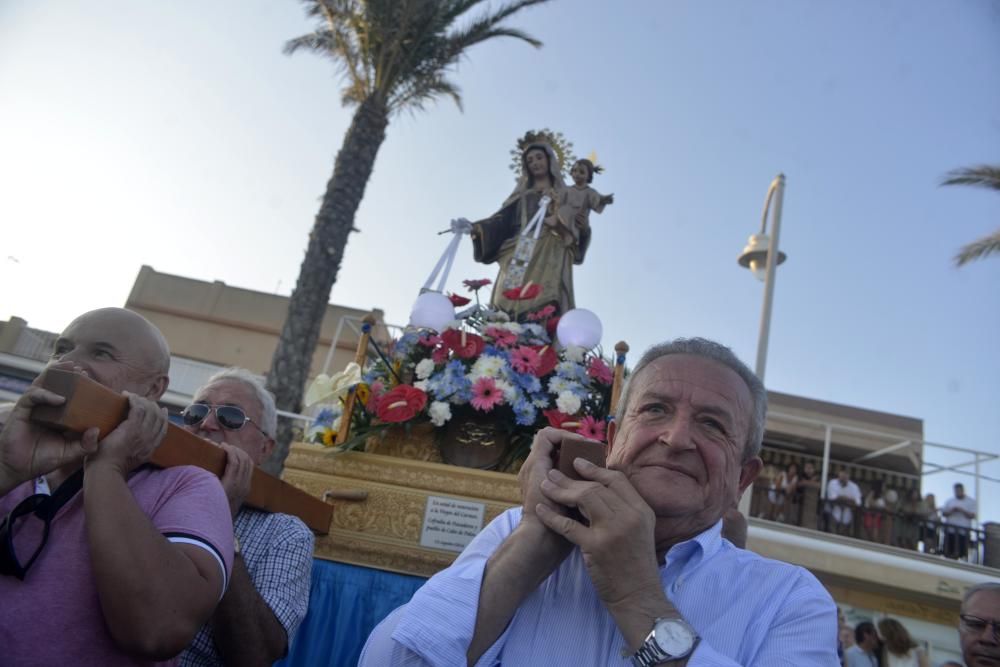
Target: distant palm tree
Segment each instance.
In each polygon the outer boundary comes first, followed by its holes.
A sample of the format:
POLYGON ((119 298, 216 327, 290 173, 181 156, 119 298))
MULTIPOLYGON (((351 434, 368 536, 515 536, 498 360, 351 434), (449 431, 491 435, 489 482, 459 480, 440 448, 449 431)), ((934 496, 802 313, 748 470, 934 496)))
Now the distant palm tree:
MULTIPOLYGON (((942 185, 976 185, 1000 191, 1000 166, 980 165, 981 166, 953 170, 942 183, 942 185)), ((982 258, 994 253, 1000 253, 1000 229, 990 234, 962 247, 955 258, 956 265, 961 266, 971 261, 982 258)))
MULTIPOLYGON (((300 411, 302 394, 333 284, 338 274, 349 233, 355 231, 354 220, 379 149, 385 138, 390 117, 405 109, 422 110, 427 102, 443 95, 452 98, 461 109, 460 89, 446 76, 471 46, 498 37, 511 37, 540 48, 541 42, 520 30, 500 24, 522 9, 548 0, 516 0, 455 26, 469 11, 484 0, 305 0, 308 15, 319 22, 316 31, 289 41, 284 48, 287 54, 306 48, 334 61, 346 80, 341 102, 357 107, 337 157, 309 238, 308 245, 268 376, 268 387, 275 395, 279 409, 300 411)), ((291 426, 283 419, 277 437, 278 445, 266 468, 275 473, 281 470, 291 436, 291 426)))

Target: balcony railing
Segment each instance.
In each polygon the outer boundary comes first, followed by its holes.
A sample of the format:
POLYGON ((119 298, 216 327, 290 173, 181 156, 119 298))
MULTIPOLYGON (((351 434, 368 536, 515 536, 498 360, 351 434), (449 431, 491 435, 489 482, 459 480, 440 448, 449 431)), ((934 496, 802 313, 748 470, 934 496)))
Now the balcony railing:
POLYGON ((1000 545, 988 544, 986 531, 979 528, 965 528, 941 522, 937 518, 898 509, 893 510, 855 505, 849 501, 820 499, 818 482, 801 486, 791 493, 761 485, 754 486, 751 508, 751 516, 802 527, 970 563, 990 565, 1000 557, 1000 553, 994 554, 991 550, 1000 549, 1000 545))

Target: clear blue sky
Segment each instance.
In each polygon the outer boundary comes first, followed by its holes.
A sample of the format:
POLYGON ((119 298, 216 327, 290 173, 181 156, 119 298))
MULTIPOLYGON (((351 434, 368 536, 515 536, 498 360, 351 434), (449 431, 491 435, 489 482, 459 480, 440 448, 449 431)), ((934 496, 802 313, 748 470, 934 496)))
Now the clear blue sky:
MULTIPOLYGON (((507 153, 523 131, 547 126, 564 132, 582 156, 595 149, 608 171, 594 183, 617 202, 594 220, 594 244, 575 276, 578 305, 597 311, 605 323, 605 347, 625 338, 635 349, 678 335, 704 335, 726 342, 753 364, 763 288, 734 260, 755 230, 768 183, 781 170, 788 179, 781 244, 790 257, 778 274, 767 376, 770 389, 922 418, 926 439, 1000 453, 1000 258, 954 269, 951 259, 959 246, 1000 227, 1000 195, 982 189, 937 187, 950 168, 1000 160, 1000 5, 994 2, 666 2, 557 0, 521 14, 515 23, 546 42, 540 51, 509 40, 473 49, 454 77, 464 91, 465 113, 444 100, 424 113, 396 117, 379 154, 331 301, 364 308, 382 307, 391 322, 405 322, 413 298, 446 243, 434 233, 455 216, 482 217, 492 212, 514 184, 507 153)), ((283 42, 310 29, 299 3, 289 0, 149 3, 8 0, 0 5, 0 319, 20 314, 35 326, 59 331, 73 315, 92 307, 123 303, 140 266, 286 295, 295 283, 309 228, 351 114, 339 104, 340 83, 330 62, 308 54, 283 56, 283 42)), ((494 276, 494 268, 473 264, 467 240, 449 286, 458 290, 462 278, 494 276)), ((926 487, 946 499, 955 476, 929 476, 926 487)), ((1000 485, 985 483, 982 506, 1000 506, 1000 485)), ((1000 463, 983 469, 1000 478, 1000 463)))

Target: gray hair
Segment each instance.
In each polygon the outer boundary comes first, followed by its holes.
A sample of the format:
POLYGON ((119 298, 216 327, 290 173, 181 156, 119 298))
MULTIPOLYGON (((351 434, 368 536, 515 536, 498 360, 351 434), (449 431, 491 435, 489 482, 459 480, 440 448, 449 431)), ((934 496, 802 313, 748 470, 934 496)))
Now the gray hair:
POLYGON ((277 422, 277 413, 275 401, 273 394, 267 390, 261 377, 244 368, 230 367, 222 370, 211 376, 204 386, 210 385, 224 381, 235 381, 242 382, 253 390, 261 409, 261 421, 258 425, 265 434, 273 438, 276 432, 277 422))
POLYGON ((961 609, 964 609, 969 600, 976 594, 982 592, 992 592, 1000 594, 1000 582, 988 582, 990 581, 977 584, 967 589, 963 597, 961 605, 961 609))
POLYGON ((660 357, 675 354, 691 355, 718 362, 736 373, 743 380, 750 392, 753 402, 747 440, 744 446, 743 457, 744 462, 758 455, 762 445, 767 409, 767 393, 762 381, 727 347, 711 340, 696 337, 694 338, 680 338, 653 346, 645 352, 634 369, 624 387, 620 402, 617 408, 615 419, 621 425, 627 412, 628 405, 631 395, 631 389, 635 379, 644 368, 660 357))

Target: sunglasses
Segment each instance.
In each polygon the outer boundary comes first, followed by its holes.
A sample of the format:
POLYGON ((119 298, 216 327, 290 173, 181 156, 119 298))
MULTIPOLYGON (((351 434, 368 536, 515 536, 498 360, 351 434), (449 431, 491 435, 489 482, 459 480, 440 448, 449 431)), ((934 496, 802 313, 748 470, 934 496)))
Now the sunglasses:
POLYGON ((34 494, 24 499, 0 521, 0 575, 13 576, 23 581, 28 571, 42 552, 49 538, 51 523, 56 514, 82 487, 83 472, 82 468, 69 478, 52 494, 34 494), (43 528, 40 540, 27 562, 22 564, 16 552, 14 539, 18 520, 27 520, 32 514, 43 522, 43 528))
POLYGON ((207 418, 210 412, 214 412, 217 423, 223 428, 234 431, 242 429, 247 423, 251 424, 266 437, 270 437, 240 408, 232 405, 213 405, 202 403, 195 403, 186 407, 181 414, 183 423, 188 426, 195 426, 207 418))
POLYGON ((963 632, 967 632, 976 635, 981 635, 983 631, 986 627, 991 626, 994 641, 1000 641, 1000 621, 984 619, 971 615, 964 614, 960 616, 960 628, 963 632))

